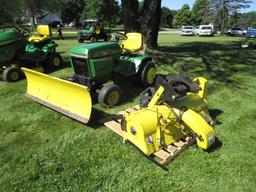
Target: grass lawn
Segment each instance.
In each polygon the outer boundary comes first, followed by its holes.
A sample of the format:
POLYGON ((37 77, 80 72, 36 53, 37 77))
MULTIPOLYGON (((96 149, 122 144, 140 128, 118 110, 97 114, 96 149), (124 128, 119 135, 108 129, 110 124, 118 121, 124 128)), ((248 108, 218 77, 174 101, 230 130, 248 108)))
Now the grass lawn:
MULTIPOLYGON (((159 73, 165 73, 183 71, 187 73, 192 77, 203 76, 209 80, 208 98, 209 106, 212 115, 216 116, 218 121, 215 130, 218 140, 213 148, 207 152, 200 149, 194 144, 182 153, 167 167, 168 171, 161 169, 142 155, 132 144, 123 144, 121 138, 104 126, 95 124, 89 127, 42 106, 25 97, 26 79, 16 83, 0 82, 0 191, 138 191, 249 191, 255 191, 256 183, 256 96, 256 49, 241 49, 239 45, 240 37, 182 37, 178 35, 159 35, 159 50, 152 53, 159 73)), ((124 101, 122 105, 116 108, 106 110, 97 104, 93 107, 99 112, 94 115, 94 120, 98 118, 97 114, 104 111, 110 114, 138 103, 138 93, 143 90, 128 84, 124 92, 124 101)), ((69 36, 63 41, 56 41, 59 45, 58 50, 62 52, 64 60, 68 62, 68 54, 71 47, 77 45, 76 37, 69 36)), ((72 71, 69 67, 50 74, 56 76, 63 77, 69 75, 72 71)))

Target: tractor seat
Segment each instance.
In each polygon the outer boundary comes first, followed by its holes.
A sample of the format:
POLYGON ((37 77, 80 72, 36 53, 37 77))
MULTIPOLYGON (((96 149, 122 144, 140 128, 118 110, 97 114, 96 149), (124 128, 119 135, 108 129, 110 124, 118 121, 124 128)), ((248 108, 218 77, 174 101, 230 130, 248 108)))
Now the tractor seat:
POLYGON ((135 52, 140 51, 143 47, 142 34, 140 33, 128 33, 126 34, 127 38, 128 39, 123 40, 123 41, 121 45, 122 49, 127 52, 135 52))
POLYGON ((31 42, 35 42, 35 43, 44 41, 50 38, 52 35, 50 27, 47 25, 38 25, 37 29, 36 30, 37 34, 33 35, 30 37, 29 37, 28 41, 31 42))
POLYGON ((97 35, 101 33, 101 31, 100 27, 96 26, 98 27, 95 27, 95 32, 97 35))

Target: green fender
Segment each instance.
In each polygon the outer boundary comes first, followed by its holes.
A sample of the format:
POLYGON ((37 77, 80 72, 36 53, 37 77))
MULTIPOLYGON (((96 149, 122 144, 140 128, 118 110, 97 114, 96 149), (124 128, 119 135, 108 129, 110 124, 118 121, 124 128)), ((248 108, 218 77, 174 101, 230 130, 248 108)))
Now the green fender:
POLYGON ((143 67, 147 62, 152 60, 152 58, 151 57, 147 55, 133 54, 125 54, 127 55, 122 55, 120 58, 119 63, 115 69, 114 67, 114 71, 123 75, 124 76, 132 76, 138 74, 140 71, 141 67, 143 67))

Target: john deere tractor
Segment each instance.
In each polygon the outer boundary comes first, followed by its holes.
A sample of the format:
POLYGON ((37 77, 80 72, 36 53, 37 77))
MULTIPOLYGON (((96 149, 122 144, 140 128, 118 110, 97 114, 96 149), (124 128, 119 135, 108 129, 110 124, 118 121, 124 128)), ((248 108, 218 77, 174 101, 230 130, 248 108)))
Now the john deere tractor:
POLYGON ((11 29, 3 31, 0 35, 0 75, 4 81, 12 82, 17 81, 22 78, 23 74, 21 67, 25 67, 32 68, 40 65, 46 68, 56 68, 61 66, 62 62, 61 57, 56 51, 57 44, 53 40, 51 36, 51 31, 48 25, 40 25, 36 29, 37 33, 29 37, 29 30, 25 28, 21 27, 11 27, 11 29))
POLYGON ((138 33, 129 33, 122 36, 124 37, 121 43, 113 42, 99 42, 91 44, 86 44, 75 47, 71 49, 71 63, 75 74, 67 81, 49 76, 30 70, 24 68, 28 83, 27 94, 37 101, 69 116, 77 115, 77 119, 83 118, 88 120, 87 113, 79 113, 84 110, 91 111, 91 94, 98 93, 98 103, 107 106, 113 106, 119 103, 121 96, 121 90, 118 85, 118 81, 113 80, 113 76, 117 75, 121 75, 127 78, 133 77, 140 83, 145 86, 149 86, 153 84, 155 78, 156 70, 151 57, 147 55, 136 53, 142 49, 142 35, 138 33), (76 99, 74 101, 69 99, 76 95, 76 99), (81 102, 84 107, 81 109, 81 102))
POLYGON ((102 22, 101 22, 97 19, 88 19, 83 21, 83 31, 82 29, 79 33, 78 31, 78 42, 83 44, 84 40, 90 40, 91 42, 95 42, 101 39, 105 41, 107 41, 110 39, 111 35, 110 36, 110 31, 105 30, 103 26, 102 22))

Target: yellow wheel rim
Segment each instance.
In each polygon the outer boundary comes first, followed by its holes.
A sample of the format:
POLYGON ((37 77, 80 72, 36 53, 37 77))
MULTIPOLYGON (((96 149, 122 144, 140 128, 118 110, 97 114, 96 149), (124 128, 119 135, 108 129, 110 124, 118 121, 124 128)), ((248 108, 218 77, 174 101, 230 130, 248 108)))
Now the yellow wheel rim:
POLYGON ((15 71, 11 73, 10 76, 11 80, 15 81, 18 80, 19 76, 19 73, 16 71, 15 71))
POLYGON ((119 100, 119 98, 120 96, 118 91, 114 91, 110 93, 107 99, 107 100, 108 105, 111 105, 112 106, 117 104, 119 100))
POLYGON ((60 65, 60 61, 59 57, 54 57, 53 61, 53 65, 56 67, 58 67, 60 65))
POLYGON ((156 71, 155 68, 153 68, 153 67, 149 69, 147 74, 146 79, 148 84, 152 84, 154 81, 156 75, 156 71))

